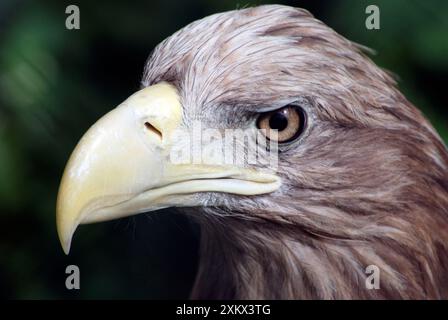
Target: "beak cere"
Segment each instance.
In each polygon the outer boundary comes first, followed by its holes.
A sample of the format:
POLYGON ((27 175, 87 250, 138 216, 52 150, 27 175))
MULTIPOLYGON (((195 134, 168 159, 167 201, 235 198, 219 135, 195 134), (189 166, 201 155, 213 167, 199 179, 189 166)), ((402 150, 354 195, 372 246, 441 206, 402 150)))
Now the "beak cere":
POLYGON ((204 165, 172 165, 169 160, 171 148, 174 142, 171 138, 182 122, 182 108, 176 88, 166 83, 161 83, 140 90, 95 123, 84 135, 73 152, 66 166, 60 186, 57 202, 56 218, 58 234, 65 253, 69 252, 73 234, 79 224, 104 221, 171 206, 196 206, 200 204, 194 194, 200 192, 223 192, 250 195, 272 192, 280 186, 280 181, 276 176, 251 170, 231 167, 204 165))

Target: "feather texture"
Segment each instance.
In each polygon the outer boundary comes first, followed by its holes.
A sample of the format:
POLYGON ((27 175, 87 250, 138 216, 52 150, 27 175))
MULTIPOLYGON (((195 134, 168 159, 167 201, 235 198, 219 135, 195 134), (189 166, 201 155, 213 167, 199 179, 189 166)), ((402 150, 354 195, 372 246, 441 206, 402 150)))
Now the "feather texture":
POLYGON ((161 43, 148 59, 142 82, 144 87, 162 81, 169 81, 180 90, 184 109, 184 126, 188 127, 194 119, 200 119, 212 127, 238 126, 239 114, 245 110, 255 111, 264 106, 281 106, 294 99, 305 99, 310 122, 305 137, 280 154, 278 173, 282 178, 282 187, 273 194, 249 197, 209 193, 199 195, 206 207, 185 211, 201 225, 201 258, 196 283, 192 293, 192 298, 295 299, 390 299, 448 299, 448 155, 445 145, 427 120, 399 91, 393 78, 373 63, 363 52, 362 48, 344 38, 304 10, 283 6, 273 5, 250 8, 217 14, 192 23, 161 43), (365 267, 374 264, 381 270, 381 286, 379 290, 367 290, 365 267))

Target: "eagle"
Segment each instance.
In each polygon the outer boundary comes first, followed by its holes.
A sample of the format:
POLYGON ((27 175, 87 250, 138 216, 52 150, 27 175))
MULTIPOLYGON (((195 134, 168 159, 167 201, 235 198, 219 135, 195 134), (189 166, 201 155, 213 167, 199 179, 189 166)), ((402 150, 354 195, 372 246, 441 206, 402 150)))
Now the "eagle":
MULTIPOLYGON (((264 5, 215 14, 189 24, 159 44, 150 55, 145 65, 140 90, 101 118, 84 134, 67 163, 59 189, 56 212, 57 231, 64 251, 68 254, 73 234, 78 225, 109 220, 176 206, 200 227, 199 264, 191 295, 191 299, 448 299, 448 152, 445 144, 426 118, 399 90, 394 76, 377 66, 369 59, 367 49, 348 40, 302 9, 279 5, 264 5), (197 161, 177 162, 172 159, 173 150, 187 150, 188 145, 177 132, 189 132, 199 120, 203 128, 244 130, 249 144, 261 145, 258 157, 263 160, 276 150, 278 162, 264 161, 241 165, 229 162, 197 161), (367 286, 371 266, 379 274, 379 284, 374 288, 367 286), (264 133, 266 145, 257 142, 250 132, 264 133)), ((246 160, 250 148, 244 148, 235 156, 246 160)))

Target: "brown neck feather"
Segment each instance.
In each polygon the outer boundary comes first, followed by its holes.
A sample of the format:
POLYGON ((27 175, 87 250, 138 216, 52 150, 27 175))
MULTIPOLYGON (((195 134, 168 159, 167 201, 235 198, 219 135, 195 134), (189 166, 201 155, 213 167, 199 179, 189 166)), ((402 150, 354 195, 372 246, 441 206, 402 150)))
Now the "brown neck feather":
POLYGON ((380 239, 369 243, 344 239, 324 238, 320 235, 312 234, 298 228, 285 227, 278 225, 274 227, 269 221, 265 223, 241 220, 239 218, 225 217, 225 225, 220 217, 207 218, 202 220, 201 251, 200 264, 195 284, 191 295, 191 299, 414 299, 425 298, 434 299, 447 297, 448 292, 440 285, 446 278, 448 263, 448 257, 444 248, 435 246, 432 254, 417 253, 404 243, 385 242, 380 239), (367 289, 366 284, 366 267, 373 264, 380 268, 380 289, 367 289))

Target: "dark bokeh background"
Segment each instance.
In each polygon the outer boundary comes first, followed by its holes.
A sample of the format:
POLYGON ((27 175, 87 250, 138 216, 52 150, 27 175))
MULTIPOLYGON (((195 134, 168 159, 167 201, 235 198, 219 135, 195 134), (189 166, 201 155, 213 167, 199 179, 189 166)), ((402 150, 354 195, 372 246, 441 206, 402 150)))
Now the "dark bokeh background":
MULTIPOLYGON (((4 298, 29 298, 33 299, 62 298, 185 298, 194 279, 197 257, 197 230, 181 215, 168 211, 96 225, 82 226, 75 236, 71 254, 66 257, 60 248, 55 229, 55 203, 60 176, 71 151, 82 134, 94 121, 137 89, 145 60, 155 45, 178 29, 197 19, 216 12, 269 2, 265 1, 198 0, 190 1, 21 1, 1 0, 0 5, 0 296, 4 298), (81 29, 74 31, 65 30, 65 9, 68 4, 77 4, 81 11, 81 29), (65 267, 70 264, 79 265, 81 272, 81 290, 69 291, 65 288, 65 267)), ((339 1, 276 1, 305 8, 347 38, 375 49, 378 53, 373 58, 375 62, 400 76, 400 87, 407 97, 427 115, 444 139, 448 140, 447 112, 448 58, 448 1, 399 0, 368 1, 343 0, 339 1), (381 30, 371 32, 365 28, 365 7, 375 3, 381 8, 381 30)))

